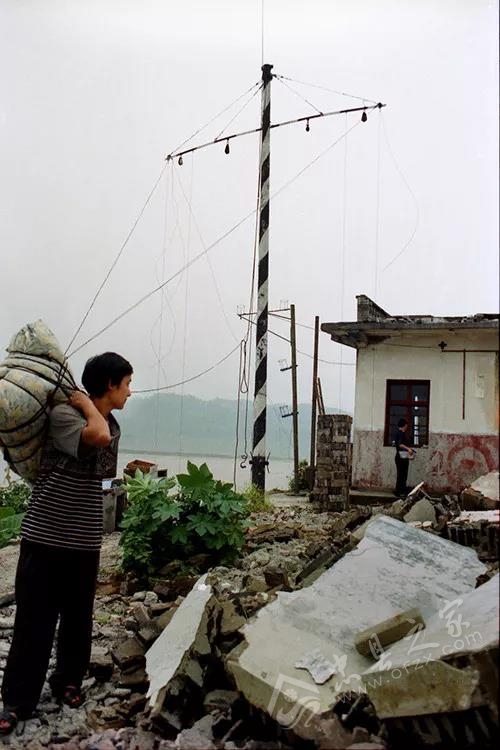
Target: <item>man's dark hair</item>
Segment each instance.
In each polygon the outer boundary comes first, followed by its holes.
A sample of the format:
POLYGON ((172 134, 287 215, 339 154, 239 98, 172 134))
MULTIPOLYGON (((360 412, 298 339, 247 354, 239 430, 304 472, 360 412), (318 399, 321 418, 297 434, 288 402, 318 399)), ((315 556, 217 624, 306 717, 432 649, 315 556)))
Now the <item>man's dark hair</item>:
POLYGON ((398 422, 398 428, 400 428, 408 424, 407 420, 404 418, 400 418, 398 422))
POLYGON ((113 352, 107 352, 102 354, 94 356, 87 361, 82 376, 82 384, 90 396, 95 397, 100 397, 104 396, 110 385, 119 385, 124 377, 133 373, 133 369, 129 362, 121 356, 113 352))

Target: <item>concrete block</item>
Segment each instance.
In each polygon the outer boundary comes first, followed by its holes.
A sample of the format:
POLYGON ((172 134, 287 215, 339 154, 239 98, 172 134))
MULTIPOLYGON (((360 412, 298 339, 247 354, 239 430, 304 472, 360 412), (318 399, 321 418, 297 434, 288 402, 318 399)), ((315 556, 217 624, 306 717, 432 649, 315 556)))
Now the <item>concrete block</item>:
POLYGON ((357 651, 364 656, 375 658, 377 661, 381 656, 379 647, 384 647, 407 636, 411 632, 425 628, 425 623, 421 614, 417 608, 412 608, 403 612, 399 613, 360 632, 355 638, 354 644, 357 651))
MULTIPOLYGON (((227 667, 244 697, 260 709, 304 739, 313 739, 319 721, 330 716, 341 695, 358 689, 368 689, 365 685, 372 677, 389 678, 397 684, 404 665, 416 657, 408 655, 409 641, 398 641, 391 646, 391 654, 397 654, 398 672, 383 672, 381 664, 362 655, 355 648, 353 634, 414 607, 419 609, 427 625, 425 643, 435 659, 461 647, 459 639, 449 636, 446 629, 447 621, 437 614, 455 600, 472 597, 483 588, 481 600, 467 608, 467 620, 487 641, 498 638, 498 617, 497 598, 490 582, 474 590, 477 576, 486 569, 473 551, 388 517, 380 515, 369 525, 358 547, 345 555, 308 587, 295 592, 279 592, 275 601, 264 607, 243 628, 245 642, 228 655, 227 667), (295 667, 296 662, 316 648, 339 670, 326 684, 316 684, 310 674, 295 667), (428 632, 431 620, 437 633, 428 632)), ((414 701, 410 679, 399 696, 402 714, 413 705, 425 716, 434 704, 423 691, 414 701)), ((437 705, 459 707, 463 691, 437 705)), ((417 675, 424 673, 421 665, 426 654, 426 648, 416 654, 421 660, 417 675)), ((424 681, 428 695, 433 677, 429 672, 424 681)), ((381 701, 384 686, 375 685, 373 703, 379 692, 381 701)), ((442 684, 432 690, 432 699, 444 688, 442 684)), ((468 649, 481 647, 471 642, 468 649)), ((473 635, 468 627, 464 633, 473 635)))
POLYGON ((209 622, 212 618, 216 604, 211 587, 206 584, 206 575, 203 575, 198 581, 177 609, 170 622, 146 654, 146 669, 150 682, 147 695, 153 714, 159 713, 170 683, 180 674, 189 674, 190 661, 196 661, 197 657, 210 654, 211 648, 209 637, 209 622))

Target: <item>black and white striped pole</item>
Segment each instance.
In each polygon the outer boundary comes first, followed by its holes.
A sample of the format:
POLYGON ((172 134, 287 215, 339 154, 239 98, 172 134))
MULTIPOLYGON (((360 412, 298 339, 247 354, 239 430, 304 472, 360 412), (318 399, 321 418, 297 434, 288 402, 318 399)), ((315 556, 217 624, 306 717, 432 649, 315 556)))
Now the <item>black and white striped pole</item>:
POLYGON ((272 65, 266 63, 262 68, 262 100, 259 203, 259 254, 256 341, 254 400, 253 446, 251 463, 252 467, 252 483, 261 490, 265 490, 265 471, 267 463, 266 450, 267 368, 268 312, 268 279, 269 263, 268 259, 269 243, 269 195, 270 173, 270 86, 272 78, 272 65))

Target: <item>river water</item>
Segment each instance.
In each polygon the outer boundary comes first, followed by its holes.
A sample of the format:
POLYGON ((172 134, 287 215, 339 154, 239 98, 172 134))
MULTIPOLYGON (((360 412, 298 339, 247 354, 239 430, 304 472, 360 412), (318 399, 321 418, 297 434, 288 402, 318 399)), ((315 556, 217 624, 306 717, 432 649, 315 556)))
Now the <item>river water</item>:
MULTIPOLYGON (((186 471, 187 460, 199 465, 206 462, 214 477, 223 481, 233 482, 234 459, 230 457, 218 456, 183 456, 163 453, 159 454, 139 453, 120 451, 118 462, 118 476, 121 476, 125 465, 134 459, 149 461, 157 464, 159 469, 167 469, 169 476, 186 471)), ((266 489, 288 489, 289 478, 293 473, 293 462, 287 459, 270 459, 269 472, 266 476, 266 489)), ((240 468, 238 461, 236 475, 236 487, 241 490, 251 483, 251 470, 249 465, 245 468, 240 468)), ((0 456, 0 485, 5 484, 5 471, 7 466, 0 456)), ((13 474, 11 478, 17 478, 13 474)))

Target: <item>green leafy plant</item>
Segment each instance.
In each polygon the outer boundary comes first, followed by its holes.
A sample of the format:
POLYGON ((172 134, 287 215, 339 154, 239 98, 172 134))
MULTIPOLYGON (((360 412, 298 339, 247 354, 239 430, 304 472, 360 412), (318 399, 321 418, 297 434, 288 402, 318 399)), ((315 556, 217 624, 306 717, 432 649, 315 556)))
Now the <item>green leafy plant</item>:
POLYGON ((8 485, 0 488, 0 547, 5 546, 10 540, 19 536, 21 528, 21 523, 24 516, 24 512, 28 505, 31 494, 30 488, 24 481, 8 481, 8 485))
POLYGON ((5 486, 0 488, 0 507, 4 507, 11 508, 16 513, 22 513, 27 508, 31 495, 31 489, 24 481, 11 481, 5 486))
POLYGON ((221 557, 235 552, 243 544, 248 512, 244 497, 233 491, 231 484, 215 480, 207 465, 203 464, 199 467, 188 461, 187 473, 177 475, 176 479, 158 479, 138 471, 132 479, 127 479, 128 504, 121 526, 123 532, 120 543, 123 548, 123 567, 141 575, 150 574, 172 559, 185 558, 201 552, 217 553, 221 557))
POLYGON ((271 510, 273 506, 264 492, 253 484, 251 484, 244 488, 242 495, 245 499, 247 509, 249 513, 262 512, 271 510))
POLYGON ((299 462, 298 471, 298 482, 295 481, 295 476, 291 475, 289 478, 289 491, 293 493, 297 493, 309 490, 309 487, 307 475, 307 470, 309 467, 308 461, 304 459, 299 462))
POLYGON ((4 546, 12 539, 20 535, 21 523, 25 513, 16 513, 13 508, 0 507, 0 548, 4 546))
POLYGON ((178 518, 180 510, 174 499, 168 495, 169 491, 175 484, 175 480, 166 478, 156 479, 149 474, 144 474, 137 469, 134 478, 126 478, 126 483, 128 499, 128 507, 125 511, 121 524, 122 534, 120 542, 123 548, 123 558, 122 565, 127 570, 134 570, 140 573, 148 572, 154 568, 154 545, 160 535, 167 520, 178 518))

